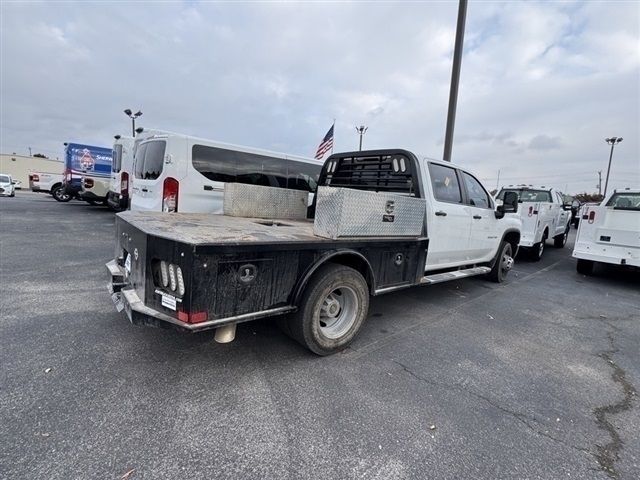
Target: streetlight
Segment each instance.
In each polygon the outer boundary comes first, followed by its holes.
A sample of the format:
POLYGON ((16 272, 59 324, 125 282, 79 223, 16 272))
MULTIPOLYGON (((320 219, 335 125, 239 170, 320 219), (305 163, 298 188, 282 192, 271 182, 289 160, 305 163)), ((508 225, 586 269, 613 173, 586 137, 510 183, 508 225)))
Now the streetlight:
POLYGON ((359 140, 359 151, 363 150, 362 149, 362 144, 363 136, 366 132, 368 129, 368 127, 362 125, 358 127, 355 127, 360 137, 359 140))
POLYGON ((611 137, 604 140, 611 145, 610 155, 609 160, 607 173, 605 182, 605 186, 604 190, 603 197, 606 197, 607 190, 611 165, 614 146, 622 141, 624 139, 621 137, 611 137))
POLYGON ((135 129, 135 119, 139 117, 143 114, 140 110, 134 114, 133 115, 132 110, 128 109, 127 108, 124 112, 132 121, 132 136, 135 137, 136 130, 135 129))

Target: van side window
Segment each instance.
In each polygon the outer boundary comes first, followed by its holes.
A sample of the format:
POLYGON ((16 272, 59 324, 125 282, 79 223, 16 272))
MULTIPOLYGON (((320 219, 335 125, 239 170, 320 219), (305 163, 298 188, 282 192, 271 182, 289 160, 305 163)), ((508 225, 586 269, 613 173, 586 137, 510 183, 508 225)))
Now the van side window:
POLYGON ((119 173, 121 169, 122 156, 123 150, 123 146, 120 144, 116 144, 114 147, 113 151, 113 155, 112 170, 113 173, 119 173))
POLYGON ((488 193, 484 189, 478 180, 466 172, 462 172, 462 174, 469 198, 469 204, 481 208, 493 208, 488 193))
POLYGON ((440 201, 452 203, 462 203, 462 197, 460 187, 455 169, 453 168, 431 163, 429 163, 428 166, 435 198, 440 201))
POLYGON ((269 156, 200 145, 193 145, 192 150, 192 166, 201 174, 209 180, 220 182, 232 182, 309 191, 316 191, 321 165, 317 165, 269 156))
POLYGON ((194 145, 192 148, 192 165, 197 171, 209 180, 220 182, 235 182, 236 178, 236 160, 234 151, 200 145, 194 145))

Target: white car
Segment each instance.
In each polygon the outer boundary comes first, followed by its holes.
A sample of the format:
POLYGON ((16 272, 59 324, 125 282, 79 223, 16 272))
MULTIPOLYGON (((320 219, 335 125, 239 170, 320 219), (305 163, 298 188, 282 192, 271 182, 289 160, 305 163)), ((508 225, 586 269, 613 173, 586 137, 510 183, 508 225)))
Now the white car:
POLYGON ((640 267, 640 189, 616 190, 605 198, 599 206, 584 206, 581 211, 582 215, 572 256, 577 259, 577 272, 587 275, 592 273, 595 263, 605 263, 617 265, 640 267))
POLYGON ((14 186, 12 182, 12 177, 7 174, 0 174, 0 196, 4 196, 15 197, 15 190, 14 186))

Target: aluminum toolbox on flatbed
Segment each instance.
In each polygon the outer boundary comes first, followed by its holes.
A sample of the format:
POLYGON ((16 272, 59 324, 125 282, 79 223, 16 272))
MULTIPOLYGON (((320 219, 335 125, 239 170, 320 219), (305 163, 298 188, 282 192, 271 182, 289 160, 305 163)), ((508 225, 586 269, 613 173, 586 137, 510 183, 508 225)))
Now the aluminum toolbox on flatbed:
POLYGON ((416 237, 421 235, 424 225, 426 205, 424 199, 403 195, 335 187, 321 186, 318 190, 314 226, 314 233, 319 236, 333 239, 355 237, 416 237))

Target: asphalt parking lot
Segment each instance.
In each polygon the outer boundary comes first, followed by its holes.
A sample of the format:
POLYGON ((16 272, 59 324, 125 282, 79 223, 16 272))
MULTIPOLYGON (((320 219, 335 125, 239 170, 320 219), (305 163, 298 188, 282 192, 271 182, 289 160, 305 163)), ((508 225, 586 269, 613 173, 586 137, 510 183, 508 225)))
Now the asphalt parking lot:
POLYGON ((600 268, 593 277, 577 275, 571 253, 575 230, 565 250, 549 247, 540 263, 519 260, 505 285, 495 285, 477 277, 373 298, 367 323, 350 349, 330 357, 318 358, 283 335, 271 320, 242 324, 233 344, 215 344, 212 333, 186 334, 133 326, 112 306, 104 263, 112 258, 114 213, 76 201, 61 205, 46 195, 19 192, 15 198, 0 198, 0 479, 209 479, 213 478, 272 479, 401 479, 504 478, 559 479, 640 478, 640 419, 637 392, 640 387, 640 281, 639 274, 600 268))

